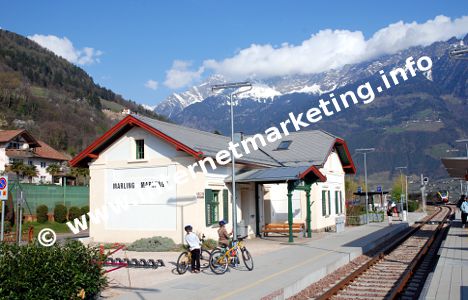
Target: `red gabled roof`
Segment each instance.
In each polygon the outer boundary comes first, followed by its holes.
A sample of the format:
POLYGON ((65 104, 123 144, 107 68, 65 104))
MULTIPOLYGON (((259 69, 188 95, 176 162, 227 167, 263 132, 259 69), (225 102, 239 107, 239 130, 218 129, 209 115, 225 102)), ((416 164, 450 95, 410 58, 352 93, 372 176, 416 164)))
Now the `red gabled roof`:
POLYGON ((309 173, 313 173, 321 182, 326 182, 327 180, 326 176, 321 173, 317 168, 316 166, 311 166, 303 172, 298 175, 299 180, 300 179, 304 179, 309 173))
POLYGON ((37 140, 26 130, 22 129, 17 129, 19 130, 0 130, 0 143, 6 143, 10 141, 16 137, 20 135, 27 141, 31 148, 32 147, 39 147, 39 144, 37 140))
POLYGON ((192 149, 181 142, 174 139, 131 115, 129 115, 122 120, 96 140, 89 146, 70 161, 70 165, 73 167, 81 166, 82 167, 88 167, 87 163, 93 159, 97 159, 100 153, 117 139, 134 127, 139 127, 160 138, 161 138, 174 146, 178 150, 184 151, 184 152, 197 158, 201 158, 204 154, 202 152, 192 149))
POLYGON ((68 161, 69 159, 68 157, 56 150, 46 143, 40 140, 39 141, 40 147, 35 148, 35 154, 40 157, 45 158, 62 161, 68 161))
POLYGON ((346 143, 343 139, 339 138, 336 138, 335 141, 334 147, 338 152, 338 156, 339 156, 344 170, 346 174, 355 174, 356 172, 356 168, 353 160, 346 143), (343 154, 345 155, 348 161, 345 161, 343 154))

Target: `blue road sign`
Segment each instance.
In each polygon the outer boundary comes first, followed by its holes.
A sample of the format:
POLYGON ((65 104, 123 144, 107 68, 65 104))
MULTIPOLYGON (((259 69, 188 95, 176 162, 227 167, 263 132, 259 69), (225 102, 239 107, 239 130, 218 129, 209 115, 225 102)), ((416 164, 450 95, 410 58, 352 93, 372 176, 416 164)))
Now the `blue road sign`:
POLYGON ((358 186, 357 191, 357 193, 362 193, 362 187, 360 186, 358 186))
POLYGON ((377 186, 377 189, 376 189, 378 193, 382 193, 382 186, 378 185, 380 186, 377 186))

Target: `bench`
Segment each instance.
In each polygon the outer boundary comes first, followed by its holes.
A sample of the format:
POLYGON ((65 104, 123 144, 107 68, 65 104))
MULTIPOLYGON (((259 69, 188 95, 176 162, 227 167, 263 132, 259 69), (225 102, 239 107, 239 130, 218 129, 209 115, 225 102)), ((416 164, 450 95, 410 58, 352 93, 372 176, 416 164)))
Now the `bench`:
MULTIPOLYGON (((289 234, 289 224, 287 223, 271 223, 263 226, 263 230, 262 231, 264 236, 268 236, 268 233, 289 234)), ((303 232, 305 231, 305 227, 304 223, 293 223, 292 225, 292 229, 293 233, 298 233, 303 232)))

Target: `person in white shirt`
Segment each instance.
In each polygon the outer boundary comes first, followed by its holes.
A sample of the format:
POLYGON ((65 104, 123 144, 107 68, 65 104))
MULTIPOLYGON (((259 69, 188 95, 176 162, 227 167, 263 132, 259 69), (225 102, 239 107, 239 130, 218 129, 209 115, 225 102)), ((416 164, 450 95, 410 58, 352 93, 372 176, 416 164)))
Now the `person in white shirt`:
POLYGON ((466 223, 468 214, 468 198, 464 198, 464 200, 460 207, 461 213, 462 224, 462 228, 464 228, 466 227, 466 223))
POLYGON ((185 228, 186 233, 185 240, 187 243, 191 252, 191 269, 193 273, 199 273, 200 271, 200 254, 201 248, 200 244, 201 244, 200 240, 197 235, 192 232, 193 229, 191 225, 186 225, 185 228))

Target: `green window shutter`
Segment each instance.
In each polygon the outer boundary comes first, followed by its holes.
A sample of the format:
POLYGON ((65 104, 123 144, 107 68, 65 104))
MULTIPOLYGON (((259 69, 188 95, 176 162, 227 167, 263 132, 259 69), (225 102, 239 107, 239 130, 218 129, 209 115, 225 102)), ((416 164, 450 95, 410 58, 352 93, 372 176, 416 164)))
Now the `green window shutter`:
POLYGON ((338 214, 339 214, 339 210, 338 195, 338 191, 335 191, 335 213, 338 214))
POLYGON ((212 223, 212 219, 213 203, 213 193, 211 189, 205 189, 205 212, 206 226, 210 226, 212 223))
POLYGON ((328 191, 328 215, 331 215, 331 193, 332 192, 328 191))
POLYGON ((229 218, 229 210, 228 195, 228 191, 229 190, 225 189, 223 191, 223 220, 226 222, 228 222, 229 218))
POLYGON ((340 213, 343 213, 343 204, 342 193, 340 190, 339 194, 340 200, 340 213))
POLYGON ((324 190, 322 190, 322 216, 326 216, 326 191, 324 190))

